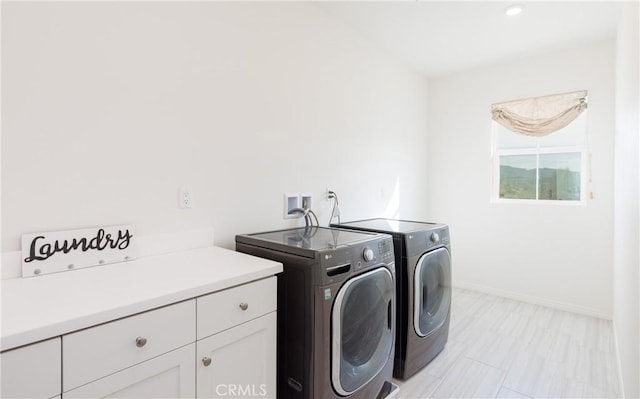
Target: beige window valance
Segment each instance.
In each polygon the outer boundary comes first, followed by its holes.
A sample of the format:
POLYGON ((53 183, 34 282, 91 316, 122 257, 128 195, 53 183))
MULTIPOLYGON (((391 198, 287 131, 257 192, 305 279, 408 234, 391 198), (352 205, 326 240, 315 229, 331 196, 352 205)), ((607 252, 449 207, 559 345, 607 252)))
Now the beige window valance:
POLYGON ((577 118, 583 110, 587 108, 587 90, 561 94, 529 98, 493 104, 492 109, 492 117, 496 122, 517 133, 532 136, 544 136, 561 129, 577 118))

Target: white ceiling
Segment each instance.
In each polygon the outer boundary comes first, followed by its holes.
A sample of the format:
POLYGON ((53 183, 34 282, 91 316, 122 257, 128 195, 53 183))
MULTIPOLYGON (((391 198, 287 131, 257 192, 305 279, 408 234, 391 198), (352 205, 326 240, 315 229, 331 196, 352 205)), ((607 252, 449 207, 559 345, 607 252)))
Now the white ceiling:
POLYGON ((315 3, 329 14, 341 20, 402 61, 431 77, 558 50, 614 37, 622 8, 622 2, 564 1, 543 2, 539 1, 515 2, 455 1, 440 1, 399 2, 395 1, 369 2, 355 2, 347 1, 315 3), (510 18, 505 15, 506 8, 515 3, 524 7, 521 14, 510 18))

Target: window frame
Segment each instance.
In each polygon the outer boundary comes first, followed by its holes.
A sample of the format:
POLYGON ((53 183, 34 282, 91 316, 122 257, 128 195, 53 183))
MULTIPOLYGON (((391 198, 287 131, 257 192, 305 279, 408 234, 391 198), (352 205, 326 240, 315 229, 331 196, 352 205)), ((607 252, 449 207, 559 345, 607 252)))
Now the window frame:
POLYGON ((498 204, 553 205, 570 206, 585 206, 587 203, 588 164, 589 166, 588 158, 590 155, 588 151, 587 132, 585 132, 585 140, 583 145, 540 148, 538 140, 536 147, 531 147, 512 149, 497 149, 498 139, 497 122, 493 121, 491 127, 492 136, 491 143, 492 147, 491 158, 491 173, 492 177, 490 202, 498 204), (500 198, 500 156, 526 155, 536 155, 536 198, 539 194, 539 163, 541 155, 552 154, 557 154, 560 153, 581 153, 580 166, 580 200, 564 200, 530 199, 500 198))

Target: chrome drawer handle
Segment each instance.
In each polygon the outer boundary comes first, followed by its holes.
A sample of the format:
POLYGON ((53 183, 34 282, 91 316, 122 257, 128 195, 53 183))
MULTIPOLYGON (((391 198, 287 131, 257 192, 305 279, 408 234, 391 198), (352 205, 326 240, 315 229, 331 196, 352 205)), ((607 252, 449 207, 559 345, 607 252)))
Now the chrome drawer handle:
POLYGON ((136 340, 136 346, 140 348, 146 345, 147 341, 147 339, 143 337, 137 337, 136 340))
POLYGON ((212 359, 209 357, 204 357, 202 360, 203 365, 206 367, 208 367, 211 363, 212 359))
POLYGON ((248 304, 246 303, 240 303, 239 306, 241 310, 246 311, 248 308, 248 304))

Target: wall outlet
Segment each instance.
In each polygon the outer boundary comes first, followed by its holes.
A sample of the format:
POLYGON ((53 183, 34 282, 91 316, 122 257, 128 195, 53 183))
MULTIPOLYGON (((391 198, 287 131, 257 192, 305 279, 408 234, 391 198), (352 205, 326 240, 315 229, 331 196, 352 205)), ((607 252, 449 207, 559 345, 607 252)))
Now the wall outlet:
POLYGON ((192 192, 190 188, 185 187, 181 187, 180 189, 179 187, 179 208, 184 209, 189 209, 193 207, 192 196, 192 192))
POLYGON ((296 212, 290 213, 294 208, 300 208, 300 195, 298 194, 284 193, 284 212, 283 219, 291 219, 298 218, 302 216, 302 214, 296 212))

